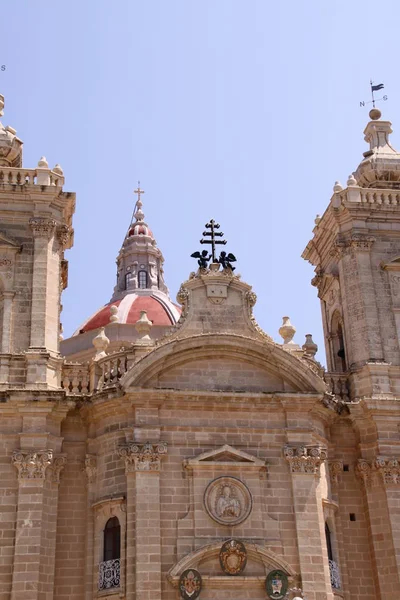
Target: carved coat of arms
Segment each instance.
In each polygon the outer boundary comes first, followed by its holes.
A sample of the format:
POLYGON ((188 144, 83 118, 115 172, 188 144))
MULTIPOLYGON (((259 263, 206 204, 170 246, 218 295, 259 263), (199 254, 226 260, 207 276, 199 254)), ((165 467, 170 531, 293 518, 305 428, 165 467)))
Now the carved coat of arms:
POLYGON ((267 593, 270 598, 274 600, 281 600, 286 595, 288 586, 288 579, 286 574, 282 571, 278 570, 274 570, 269 573, 266 580, 266 585, 267 593))
POLYGON ((179 581, 179 588, 181 596, 184 600, 195 600, 199 596, 201 589, 202 585, 202 581, 200 573, 196 570, 192 569, 186 569, 182 574, 179 581))
POLYGON ((242 573, 245 568, 247 561, 247 552, 243 543, 237 540, 231 539, 223 544, 220 551, 219 558, 221 567, 224 572, 229 575, 238 575, 242 573))

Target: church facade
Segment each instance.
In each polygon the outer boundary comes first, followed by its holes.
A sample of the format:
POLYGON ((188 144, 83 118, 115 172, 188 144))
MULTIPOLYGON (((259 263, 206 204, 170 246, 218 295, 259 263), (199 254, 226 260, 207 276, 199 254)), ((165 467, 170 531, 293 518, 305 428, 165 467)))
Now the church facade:
MULTIPOLYGON (((33 170, 23 166, 22 143, 11 126, 0 127, 0 600, 85 600, 121 598, 127 600, 267 600, 378 600, 397 600, 400 579, 400 155, 390 144, 391 125, 374 109, 364 135, 370 147, 344 188, 337 182, 324 215, 316 219, 313 235, 302 256, 316 267, 313 282, 321 302, 327 370, 315 358, 317 348, 309 335, 302 348, 293 341, 295 330, 286 316, 280 331, 283 341, 278 344, 258 326, 252 312, 257 295, 234 271, 234 257, 221 253, 198 253, 199 267, 181 285, 174 304, 163 277, 163 256, 145 219, 140 186, 135 212, 117 259, 117 282, 109 302, 86 320, 69 339, 61 339, 61 296, 69 278, 65 252, 72 246, 75 195, 64 190, 64 174, 59 164, 51 169, 44 157, 33 170)), ((215 239, 214 223, 209 224, 207 242, 215 239)))

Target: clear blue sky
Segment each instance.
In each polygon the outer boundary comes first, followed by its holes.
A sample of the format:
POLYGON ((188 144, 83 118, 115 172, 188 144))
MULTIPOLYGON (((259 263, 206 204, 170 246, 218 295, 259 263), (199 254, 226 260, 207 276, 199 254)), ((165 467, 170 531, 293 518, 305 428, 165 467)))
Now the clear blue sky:
POLYGON ((299 257, 311 235, 316 214, 325 211, 336 179, 345 185, 348 175, 356 168, 366 147, 363 136, 368 110, 359 107, 360 100, 369 98, 369 79, 384 83, 389 99, 381 108, 394 125, 393 143, 400 147, 399 1, 352 1, 184 0, 71 0, 2 2, 0 60, 7 70, 0 73, 0 91, 6 97, 5 124, 13 125, 24 142, 24 165, 33 168, 44 154, 52 167, 59 161, 66 175, 65 190, 76 192, 75 247, 66 254, 70 264, 69 286, 63 297, 63 323, 66 336, 110 298, 115 281, 115 260, 131 216, 137 179, 145 190, 144 211, 165 257, 166 278, 173 300, 180 284, 197 265, 189 255, 198 248, 204 225, 211 217, 219 221, 228 240, 227 249, 239 257, 237 270, 259 295, 255 311, 259 324, 276 339, 282 316, 288 314, 297 328, 296 340, 302 345, 305 333, 311 332, 320 347, 317 357, 324 362, 319 301, 310 281, 314 270, 299 257))

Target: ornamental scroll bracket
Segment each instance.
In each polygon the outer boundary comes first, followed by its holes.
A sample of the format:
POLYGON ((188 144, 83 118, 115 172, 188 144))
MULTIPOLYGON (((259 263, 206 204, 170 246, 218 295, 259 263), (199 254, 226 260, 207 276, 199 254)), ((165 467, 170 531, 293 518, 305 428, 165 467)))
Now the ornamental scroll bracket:
POLYGON ((284 455, 289 464, 290 470, 292 473, 319 474, 320 465, 327 459, 327 449, 319 446, 307 446, 303 445, 295 446, 290 446, 288 445, 284 447, 284 455))
POLYGON ((125 446, 120 447, 118 450, 119 455, 125 459, 125 467, 126 473, 142 471, 158 472, 160 469, 162 457, 167 454, 167 444, 164 442, 159 442, 154 444, 147 442, 144 444, 137 444, 133 442, 125 446))

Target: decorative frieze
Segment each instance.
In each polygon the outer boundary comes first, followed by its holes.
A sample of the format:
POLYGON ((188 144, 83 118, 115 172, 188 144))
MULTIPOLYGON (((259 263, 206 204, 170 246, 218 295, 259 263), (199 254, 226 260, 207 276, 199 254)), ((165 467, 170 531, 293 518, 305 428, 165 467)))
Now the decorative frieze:
POLYGON ((161 459, 167 452, 167 444, 163 442, 159 442, 155 444, 148 442, 142 444, 131 443, 126 446, 119 448, 119 455, 125 459, 126 473, 138 471, 160 471, 161 459))
POLYGON ((292 473, 318 474, 321 463, 327 459, 327 452, 326 448, 315 446, 309 446, 301 445, 299 446, 285 446, 284 451, 284 455, 289 464, 292 473))
POLYGON ((37 218, 31 218, 30 221, 30 226, 32 230, 34 237, 42 237, 50 239, 53 234, 56 225, 56 221, 51 219, 37 218))
POLYGON ((88 480, 88 484, 94 483, 97 473, 97 460, 96 456, 88 454, 85 456, 84 470, 86 473, 88 480))
POLYGON ((333 460, 329 461, 329 471, 331 483, 332 487, 333 486, 337 485, 339 481, 339 475, 342 473, 343 469, 343 461, 338 459, 333 460))
POLYGON ((17 450, 13 452, 12 461, 18 472, 18 479, 45 479, 47 469, 53 462, 53 450, 33 451, 17 450))

